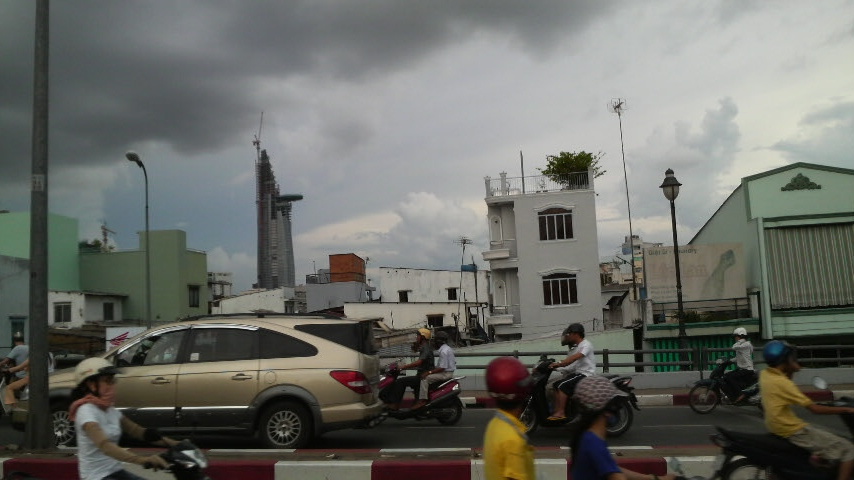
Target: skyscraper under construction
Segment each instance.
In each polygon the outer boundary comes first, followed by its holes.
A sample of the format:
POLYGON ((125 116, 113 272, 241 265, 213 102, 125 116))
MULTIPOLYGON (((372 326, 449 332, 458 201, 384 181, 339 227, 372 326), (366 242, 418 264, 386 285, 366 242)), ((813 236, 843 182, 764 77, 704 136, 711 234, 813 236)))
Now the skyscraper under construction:
POLYGON ((295 287, 295 273, 291 218, 292 202, 303 199, 302 194, 291 194, 281 195, 266 150, 259 150, 256 161, 256 172, 257 238, 258 246, 257 259, 258 263, 256 288, 273 289, 284 286, 295 287))

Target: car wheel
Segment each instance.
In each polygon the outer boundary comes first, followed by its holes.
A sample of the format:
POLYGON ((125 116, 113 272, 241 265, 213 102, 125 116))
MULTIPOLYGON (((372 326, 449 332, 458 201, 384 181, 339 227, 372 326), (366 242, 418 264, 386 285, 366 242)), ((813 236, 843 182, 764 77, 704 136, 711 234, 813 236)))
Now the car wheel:
POLYGON ((258 433, 262 444, 267 448, 287 449, 304 447, 312 437, 312 422, 311 417, 307 409, 298 403, 291 401, 285 401, 274 404, 267 408, 261 416, 258 426, 258 433))
POLYGON ((460 399, 456 398, 454 402, 447 406, 440 409, 437 419, 442 425, 454 425, 461 419, 463 407, 460 399))
POLYGON ((70 418, 69 411, 70 405, 68 401, 59 401, 51 403, 50 408, 52 419, 52 424, 56 446, 74 446, 76 443, 76 435, 74 423, 70 418))

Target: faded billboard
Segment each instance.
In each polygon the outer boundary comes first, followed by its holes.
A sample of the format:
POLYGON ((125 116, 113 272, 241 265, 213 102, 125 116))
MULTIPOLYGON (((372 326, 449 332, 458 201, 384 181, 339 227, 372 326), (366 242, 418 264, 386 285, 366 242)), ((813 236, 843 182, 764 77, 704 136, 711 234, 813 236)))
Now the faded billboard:
MULTIPOLYGON (((690 245, 679 246, 679 252, 683 301, 687 301, 741 298, 746 296, 745 261, 741 244, 728 244, 690 245)), ((657 302, 673 302, 677 301, 676 288, 675 261, 672 247, 651 247, 644 249, 644 265, 646 274, 645 279, 648 297, 657 302)))

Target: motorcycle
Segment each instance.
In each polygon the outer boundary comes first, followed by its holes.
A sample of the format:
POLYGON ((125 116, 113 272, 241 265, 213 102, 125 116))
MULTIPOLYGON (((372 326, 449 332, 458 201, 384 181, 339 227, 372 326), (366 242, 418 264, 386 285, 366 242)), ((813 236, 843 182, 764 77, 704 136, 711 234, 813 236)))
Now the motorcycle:
MULTIPOLYGON (((548 420, 552 410, 551 408, 554 398, 554 389, 550 388, 549 380, 552 370, 550 366, 555 360, 543 355, 531 371, 535 382, 532 395, 528 399, 519 420, 525 425, 527 433, 533 433, 539 426, 548 427, 554 427, 566 425, 572 423, 580 413, 574 402, 568 402, 566 418, 558 420, 548 420)), ((621 402, 619 414, 612 416, 607 427, 607 433, 609 437, 617 437, 627 432, 633 421, 633 408, 639 412, 638 401, 631 383, 632 378, 627 376, 613 375, 604 375, 619 389, 628 394, 625 401, 621 402)))
MULTIPOLYGON (((725 374, 728 367, 734 363, 733 358, 717 358, 715 367, 707 379, 698 380, 690 390, 688 401, 690 408, 697 413, 707 414, 713 411, 725 398, 723 387, 725 374)), ((735 399, 726 398, 735 405, 755 406, 762 409, 758 380, 741 391, 745 396, 745 400, 735 404, 735 399)))
MULTIPOLYGON (((774 478, 778 480, 828 480, 837 478, 836 466, 816 459, 806 450, 792 444, 786 440, 770 433, 754 433, 738 432, 717 427, 718 433, 711 436, 712 442, 723 450, 716 460, 712 479, 733 480, 744 478, 774 478)), ((832 406, 854 407, 854 398, 844 397, 839 400, 820 403, 832 406)), ((850 432, 854 436, 854 414, 839 414, 850 432)), ((821 384, 824 380, 816 379, 816 385, 821 384)))
MULTIPOLYGON (((207 459, 203 452, 195 445, 188 440, 183 440, 171 446, 164 452, 159 455, 169 464, 169 468, 165 471, 172 474, 176 480, 213 480, 208 476, 204 472, 208 465, 207 459)), ((8 472, 3 478, 10 480, 42 480, 20 471, 8 472)), ((151 468, 148 464, 144 468, 151 468)))
MULTIPOLYGON (((422 420, 436 419, 441 425, 453 425, 459 422, 462 416, 463 404, 460 398, 461 390, 459 380, 466 376, 458 376, 445 381, 430 384, 428 392, 428 403, 419 409, 411 409, 389 410, 379 417, 373 426, 384 421, 389 417, 401 420, 409 419, 422 420)), ((380 375, 379 388, 380 392, 391 385, 401 374, 398 364, 394 363, 387 365, 384 374, 380 375)))

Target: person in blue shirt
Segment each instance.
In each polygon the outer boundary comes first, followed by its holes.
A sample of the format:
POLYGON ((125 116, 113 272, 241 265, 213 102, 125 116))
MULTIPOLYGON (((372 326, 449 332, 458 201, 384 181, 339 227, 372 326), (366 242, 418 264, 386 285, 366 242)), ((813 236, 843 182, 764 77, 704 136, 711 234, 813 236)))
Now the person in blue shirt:
POLYGON ((607 378, 600 376, 590 376, 579 381, 575 389, 574 399, 580 406, 582 413, 578 427, 571 441, 571 472, 573 480, 677 480, 684 478, 669 474, 660 476, 653 474, 643 474, 619 467, 608 449, 606 441, 608 418, 615 414, 627 395, 615 387, 607 378))

